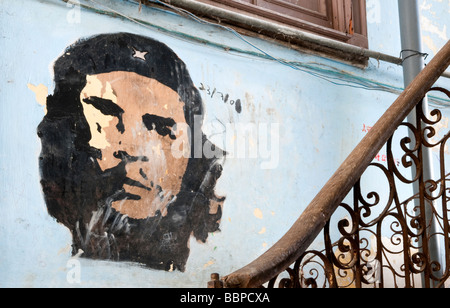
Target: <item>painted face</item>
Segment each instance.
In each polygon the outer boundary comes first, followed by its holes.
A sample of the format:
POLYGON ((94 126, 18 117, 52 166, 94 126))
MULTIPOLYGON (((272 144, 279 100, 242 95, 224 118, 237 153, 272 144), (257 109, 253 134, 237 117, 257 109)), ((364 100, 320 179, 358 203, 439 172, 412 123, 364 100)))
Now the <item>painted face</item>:
POLYGON ((115 168, 120 164, 125 165, 126 176, 123 188, 126 197, 112 203, 112 207, 131 218, 142 219, 155 216, 158 209, 164 217, 167 213, 167 205, 175 199, 180 190, 182 179, 188 163, 188 158, 178 155, 172 155, 172 144, 176 141, 189 143, 187 135, 175 127, 187 127, 183 109, 184 104, 176 92, 155 80, 134 73, 121 71, 87 76, 87 83, 80 96, 85 117, 90 127, 91 135, 90 146, 101 150, 102 156, 98 161, 100 168, 107 174, 108 169, 115 168))

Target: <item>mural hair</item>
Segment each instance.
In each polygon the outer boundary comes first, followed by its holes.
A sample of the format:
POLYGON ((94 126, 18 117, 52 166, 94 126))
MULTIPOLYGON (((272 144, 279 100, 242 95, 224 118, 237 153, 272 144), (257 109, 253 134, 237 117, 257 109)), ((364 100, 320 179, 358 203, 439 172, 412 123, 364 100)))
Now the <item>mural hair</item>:
MULTIPOLYGON (((109 260, 138 262, 156 269, 184 271, 189 254, 188 242, 191 235, 201 242, 206 242, 209 233, 218 231, 224 199, 215 194, 216 183, 222 172, 222 166, 217 158, 195 158, 191 155, 176 199, 167 206, 167 214, 163 216, 159 210, 154 217, 136 219, 120 213, 111 206, 123 190, 121 186, 126 175, 119 169, 106 174, 100 169, 97 159, 101 158, 101 151, 89 145, 91 134, 80 100, 80 95, 87 82, 86 76, 112 72, 132 72, 157 81, 175 91, 184 103, 184 116, 191 130, 189 138, 193 139, 194 119, 202 119, 204 109, 202 99, 189 74, 184 62, 166 45, 150 38, 128 33, 101 34, 80 40, 68 48, 56 61, 54 67, 55 90, 47 99, 47 113, 38 127, 38 132, 42 145, 40 160, 41 183, 49 214, 69 229, 73 235, 72 254, 77 254, 81 248, 83 257, 109 260), (146 51, 145 58, 135 56, 137 51, 146 51)), ((212 144, 202 132, 202 144, 212 144)))

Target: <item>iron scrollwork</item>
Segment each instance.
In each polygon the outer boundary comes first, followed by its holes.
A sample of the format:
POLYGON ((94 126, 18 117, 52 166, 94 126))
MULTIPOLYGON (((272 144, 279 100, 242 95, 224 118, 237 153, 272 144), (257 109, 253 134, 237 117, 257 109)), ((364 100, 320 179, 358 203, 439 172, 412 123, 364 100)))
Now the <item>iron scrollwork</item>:
MULTIPOLYGON (((299 288, 400 287, 443 287, 450 276, 450 250, 449 209, 446 205, 450 198, 450 173, 446 172, 445 161, 448 141, 450 133, 441 113, 438 109, 427 112, 422 101, 416 106, 416 123, 404 122, 389 140, 385 147, 388 164, 372 163, 327 224, 318 240, 322 242, 322 249, 316 249, 305 252, 292 267, 270 281, 266 287, 299 288), (430 168, 438 171, 435 177, 430 177, 424 162, 425 151, 432 151, 433 155, 438 157, 439 168, 430 168), (377 172, 377 189, 366 191, 368 186, 364 184, 365 173, 377 172), (402 151, 400 163, 394 158, 394 144, 397 152, 402 151), (405 134, 396 146, 393 142, 399 133, 405 134), (442 128, 448 129, 442 136, 442 128), (412 193, 405 196, 408 191, 412 193)), ((450 91, 440 88, 433 88, 429 91, 438 91, 450 98, 450 91)))

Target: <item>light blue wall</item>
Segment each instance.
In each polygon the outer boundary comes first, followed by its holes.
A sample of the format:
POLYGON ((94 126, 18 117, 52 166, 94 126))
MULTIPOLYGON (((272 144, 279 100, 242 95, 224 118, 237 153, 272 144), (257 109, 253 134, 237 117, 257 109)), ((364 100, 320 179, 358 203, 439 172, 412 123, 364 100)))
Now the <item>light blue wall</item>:
MULTIPOLYGON (((232 33, 160 10, 143 7, 140 13, 136 4, 126 1, 96 1, 125 15, 148 21, 146 25, 136 23, 124 18, 110 16, 55 0, 0 0, 0 98, 0 172, 1 176, 0 189, 0 287, 106 287, 113 286, 148 287, 205 286, 212 272, 227 274, 247 264, 273 245, 289 228, 309 202, 364 135, 363 126, 372 126, 397 96, 403 85, 401 67, 371 59, 364 70, 335 60, 306 54, 269 42, 252 38, 247 39, 272 56, 297 63, 296 69, 268 59, 252 46, 232 33), (49 216, 41 193, 38 161, 40 142, 35 131, 44 114, 44 108, 36 102, 35 95, 27 86, 43 84, 52 94, 53 88, 52 64, 63 52, 65 48, 80 38, 108 32, 132 32, 160 40, 173 49, 186 64, 197 87, 208 86, 243 102, 243 111, 239 114, 229 105, 201 90, 207 112, 206 119, 211 139, 218 145, 228 142, 220 126, 227 123, 261 125, 280 124, 279 163, 274 169, 261 169, 264 158, 227 158, 216 192, 226 197, 220 232, 210 236, 206 244, 197 243, 193 238, 190 244, 191 252, 185 273, 149 270, 137 265, 80 259, 81 283, 69 283, 67 277, 71 268, 71 236, 68 230, 49 216)), ((397 56, 401 51, 397 2, 388 0, 367 0, 369 43, 371 49, 397 56)), ((450 1, 424 0, 421 7, 424 48, 430 55, 427 62, 447 40, 447 29, 450 25, 450 1)), ((439 85, 450 88, 449 79, 440 79, 439 85)), ((102 5, 96 8, 104 11, 108 9, 102 5)))

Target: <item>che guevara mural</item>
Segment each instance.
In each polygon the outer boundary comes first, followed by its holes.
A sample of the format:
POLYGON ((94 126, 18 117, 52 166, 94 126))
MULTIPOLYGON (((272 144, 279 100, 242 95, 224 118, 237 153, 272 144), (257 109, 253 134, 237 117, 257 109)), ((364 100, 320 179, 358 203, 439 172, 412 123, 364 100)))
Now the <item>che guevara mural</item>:
POLYGON ((72 253, 87 258, 118 261, 137 262, 153 269, 184 271, 189 255, 188 243, 191 236, 204 243, 210 233, 218 231, 225 198, 215 194, 215 185, 221 174, 220 155, 226 155, 207 139, 201 130, 204 108, 199 91, 194 85, 184 62, 165 44, 146 37, 125 33, 99 35, 80 40, 67 48, 54 64, 55 92, 47 97, 47 112, 37 130, 42 146, 39 162, 42 189, 49 214, 72 232, 72 253), (211 154, 197 149, 211 149, 211 154))

